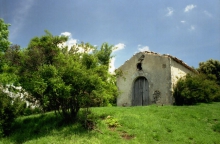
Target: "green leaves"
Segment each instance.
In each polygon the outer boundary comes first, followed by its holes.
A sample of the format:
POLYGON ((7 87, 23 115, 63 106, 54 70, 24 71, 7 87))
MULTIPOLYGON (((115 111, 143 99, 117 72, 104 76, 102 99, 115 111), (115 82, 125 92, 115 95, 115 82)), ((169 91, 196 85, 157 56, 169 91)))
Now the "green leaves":
POLYGON ((19 68, 18 73, 20 78, 19 81, 21 85, 26 91, 32 95, 34 99, 38 100, 44 110, 53 110, 62 111, 62 116, 67 119, 74 119, 81 107, 100 106, 105 106, 114 101, 117 94, 116 80, 115 76, 109 74, 108 69, 113 46, 110 46, 106 43, 103 44, 99 50, 88 43, 77 44, 68 50, 67 47, 62 47, 61 44, 67 40, 67 37, 54 36, 47 31, 46 30, 46 35, 40 37, 36 37, 31 40, 27 49, 25 49, 19 54, 21 62, 18 66, 19 68))
POLYGON ((8 136, 12 129, 11 130, 15 117, 16 119, 15 108, 12 103, 12 98, 10 97, 5 93, 1 91, 0 92, 0 137, 3 136, 8 136))
POLYGON ((220 99, 220 88, 216 83, 215 81, 212 81, 207 78, 208 77, 202 74, 198 74, 200 75, 193 75, 195 76, 188 75, 184 78, 179 79, 174 89, 174 95, 173 93, 175 100, 175 104, 180 105, 190 105, 203 102, 208 103, 214 101, 219 101, 220 99))
POLYGON ((109 63, 112 56, 111 55, 111 54, 113 50, 113 45, 109 46, 108 43, 103 43, 101 47, 100 51, 96 51, 96 54, 98 58, 100 64, 104 65, 109 66, 109 63))
POLYGON ((3 22, 0 18, 0 84, 9 85, 19 85, 28 95, 27 97, 29 101, 39 104, 44 111, 56 110, 66 119, 71 121, 75 119, 79 110, 81 107, 102 106, 112 105, 109 103, 114 103, 117 95, 116 79, 115 76, 109 74, 108 70, 113 46, 110 46, 106 43, 103 44, 100 49, 97 48, 88 43, 82 43, 74 45, 69 49, 68 47, 63 44, 67 41, 68 37, 62 36, 53 36, 50 32, 45 31, 46 34, 40 37, 36 37, 31 40, 27 48, 20 49, 20 46, 16 45, 9 47, 10 43, 8 40, 8 25, 3 22))
POLYGON ((220 86, 219 88, 220 82, 220 63, 219 61, 210 59, 209 61, 199 63, 199 68, 197 69, 200 73, 200 74, 193 76, 187 75, 185 79, 181 79, 178 81, 176 86, 174 90, 175 103, 178 105, 189 104, 195 104, 201 102, 206 102, 206 103, 214 101, 220 101, 220 86))
POLYGON ((8 28, 9 24, 4 23, 4 20, 2 19, 0 19, 0 52, 5 52, 8 48, 10 44, 9 40, 8 42, 8 37, 9 33, 8 28))
POLYGON ((199 72, 207 75, 210 80, 216 80, 216 81, 220 86, 220 61, 215 60, 211 59, 209 60, 208 61, 199 63, 199 66, 198 70, 199 72))
POLYGON ((12 67, 6 64, 5 63, 2 67, 3 72, 1 73, 0 74, 0 85, 6 85, 15 84, 15 86, 18 79, 18 77, 14 72, 16 71, 15 67, 12 67))

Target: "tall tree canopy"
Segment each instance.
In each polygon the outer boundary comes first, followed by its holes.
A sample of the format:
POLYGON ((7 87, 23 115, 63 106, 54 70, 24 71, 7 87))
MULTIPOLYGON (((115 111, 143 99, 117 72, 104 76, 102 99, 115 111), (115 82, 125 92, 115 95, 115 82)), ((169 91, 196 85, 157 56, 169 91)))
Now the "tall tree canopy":
POLYGON ((8 24, 4 23, 3 19, 0 19, 0 137, 2 136, 6 136, 10 133, 13 121, 16 117, 14 104, 13 106, 12 102, 12 98, 8 96, 8 95, 4 90, 4 85, 13 83, 15 79, 16 75, 12 72, 14 71, 12 67, 10 67, 6 59, 6 54, 5 54, 8 49, 10 45, 8 38, 9 31, 8 30, 8 24))
MULTIPOLYGON (((13 84, 15 81, 17 76, 16 75, 14 72, 16 69, 16 68, 9 64, 12 63, 7 56, 12 56, 15 51, 16 50, 12 50, 16 47, 9 45, 11 44, 9 40, 8 41, 9 32, 8 28, 9 24, 6 24, 3 19, 0 19, 0 87, 10 84, 13 84), (13 52, 10 54, 8 53, 13 52)), ((15 58, 13 61, 15 62, 15 58)))
POLYGON ((8 48, 10 45, 10 43, 8 39, 9 32, 8 29, 9 24, 6 24, 3 19, 0 19, 0 73, 4 72, 3 71, 4 61, 5 63, 5 61, 3 57, 4 57, 4 53, 8 48))
POLYGON ((110 46, 106 43, 103 44, 99 50, 88 43, 83 43, 74 45, 69 49, 61 44, 67 41, 67 37, 63 36, 54 36, 47 31, 45 36, 40 37, 36 37, 31 40, 27 49, 25 49, 19 54, 20 60, 18 65, 19 69, 18 74, 20 77, 19 82, 24 89, 32 95, 33 100, 37 100, 44 110, 56 110, 67 119, 75 119, 80 107, 103 106, 109 104, 109 102, 114 100, 117 95, 116 79, 114 75, 110 75, 108 71, 109 63, 113 46, 110 46))
POLYGON ((3 19, 0 19, 0 52, 5 52, 9 46, 10 44, 10 42, 8 40, 9 32, 8 28, 9 24, 6 24, 3 19))
POLYGON ((199 63, 199 66, 198 71, 201 73, 205 74, 210 78, 216 80, 219 85, 220 85, 220 61, 215 60, 211 59, 209 60, 208 61, 199 63))

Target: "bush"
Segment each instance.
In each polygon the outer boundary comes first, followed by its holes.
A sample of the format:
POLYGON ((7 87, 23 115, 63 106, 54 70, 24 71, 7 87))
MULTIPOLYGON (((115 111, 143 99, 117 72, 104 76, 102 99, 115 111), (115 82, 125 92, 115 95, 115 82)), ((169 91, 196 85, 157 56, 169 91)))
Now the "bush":
POLYGON ((191 105, 203 102, 206 103, 212 102, 215 101, 220 101, 220 88, 218 84, 214 81, 207 79, 206 75, 198 74, 198 75, 191 76, 193 75, 186 75, 186 77, 184 78, 179 79, 174 89, 174 93, 173 95, 175 99, 175 104, 178 105, 191 105))
POLYGON ((117 119, 110 116, 107 116, 105 122, 106 120, 106 124, 109 126, 107 127, 119 127, 120 125, 117 119))
POLYGON ((28 116, 34 114, 38 114, 42 113, 42 110, 41 109, 37 107, 35 108, 28 107, 24 109, 24 113, 23 114, 24 116, 28 116))
POLYGON ((10 134, 11 128, 15 118, 16 118, 15 109, 12 103, 12 98, 11 98, 6 94, 4 92, 0 91, 0 136, 8 136, 10 134))
POLYGON ((26 102, 23 101, 19 98, 12 98, 7 95, 8 94, 1 91, 0 92, 0 137, 4 136, 8 136, 10 134, 13 123, 16 117, 25 115, 29 115, 34 114, 41 113, 41 110, 38 108, 32 108, 26 107, 26 102))
POLYGON ((15 98, 13 100, 13 107, 15 108, 15 112, 16 116, 23 116, 24 114, 24 112, 27 106, 26 107, 26 102, 22 101, 19 97, 15 98))
POLYGON ((209 60, 208 60, 205 62, 203 62, 199 63, 199 68, 197 69, 199 73, 201 73, 206 74, 209 79, 214 80, 215 80, 218 85, 220 85, 220 61, 211 59, 209 60))

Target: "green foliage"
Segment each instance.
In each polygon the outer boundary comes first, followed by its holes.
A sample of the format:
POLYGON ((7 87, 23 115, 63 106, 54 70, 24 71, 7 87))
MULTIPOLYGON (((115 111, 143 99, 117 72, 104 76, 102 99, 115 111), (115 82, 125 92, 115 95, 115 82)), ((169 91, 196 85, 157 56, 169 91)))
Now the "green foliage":
POLYGON ((0 136, 8 136, 12 131, 12 126, 14 122, 15 118, 16 118, 19 116, 29 115, 39 113, 41 112, 39 108, 29 108, 26 106, 26 102, 25 102, 19 98, 21 97, 12 98, 6 93, 1 90, 0 93, 0 136))
POLYGON ((12 66, 12 65, 17 66, 20 64, 21 52, 20 46, 18 45, 12 45, 5 51, 5 55, 4 57, 7 63, 12 66))
POLYGON ((111 54, 113 50, 113 46, 112 45, 110 46, 109 47, 108 43, 103 43, 100 49, 100 51, 96 51, 96 54, 98 58, 100 64, 101 62, 102 65, 109 66, 109 63, 111 58, 111 54))
POLYGON ((15 97, 17 98, 13 98, 12 101, 14 109, 14 114, 15 112, 16 117, 21 116, 27 116, 29 115, 42 113, 42 110, 40 108, 36 107, 27 106, 27 105, 26 101, 25 101, 19 97, 15 97))
POLYGON ((15 84, 16 86, 16 83, 15 83, 18 78, 18 76, 13 72, 16 71, 14 68, 6 64, 4 64, 2 68, 3 72, 1 73, 0 74, 0 85, 7 86, 5 85, 15 84))
POLYGON ((22 115, 25 116, 33 115, 34 114, 41 114, 42 112, 42 110, 40 108, 36 107, 34 108, 26 107, 23 111, 22 115))
POLYGON ((107 125, 109 125, 107 126, 112 128, 113 126, 113 128, 117 127, 121 126, 120 125, 117 119, 112 117, 113 116, 107 116, 105 120, 107 125))
POLYGON ((10 44, 9 40, 8 42, 8 37, 9 33, 8 28, 9 24, 6 24, 3 19, 0 19, 0 53, 3 52, 5 52, 8 48, 10 44))
POLYGON ((174 90, 175 104, 179 105, 183 105, 185 104, 189 105, 198 103, 203 102, 207 102, 220 101, 220 63, 219 61, 210 59, 209 61, 199 63, 199 68, 196 70, 198 70, 200 74, 193 76, 187 75, 186 78, 182 78, 178 81, 174 90))
MULTIPOLYGON (((10 42, 8 40, 8 35, 9 33, 8 28, 9 24, 5 24, 3 19, 0 19, 0 86, 4 85, 11 84, 14 82, 17 77, 14 73, 14 72, 16 69, 15 67, 11 67, 10 63, 9 65, 9 60, 7 60, 7 58, 6 54, 9 48, 10 44, 10 42)), ((10 60, 12 60, 11 58, 10 60)))
POLYGON ((16 116, 16 110, 17 110, 14 104, 13 103, 13 99, 9 97, 7 93, 3 92, 4 87, 7 85, 12 85, 17 79, 17 75, 14 73, 16 70, 17 69, 10 64, 16 61, 17 60, 13 54, 10 54, 11 57, 9 59, 9 50, 10 42, 8 41, 8 37, 9 33, 8 28, 9 24, 5 24, 3 19, 0 19, 0 136, 5 136, 9 135, 10 131, 11 131, 11 127, 13 123, 16 116))
POLYGON ((190 75, 186 75, 186 77, 184 78, 179 79, 174 89, 174 93, 173 95, 175 99, 175 104, 178 105, 190 105, 200 103, 202 102, 207 103, 215 101, 220 101, 220 86, 215 83, 217 82, 207 79, 207 76, 202 74, 198 74, 200 75, 193 75, 195 76, 190 75))
POLYGON ((13 107, 15 108, 15 111, 14 111, 16 115, 16 116, 20 116, 24 115, 24 112, 27 107, 26 104, 26 102, 21 100, 20 97, 16 97, 18 98, 14 98, 12 99, 13 103, 13 107))
POLYGON ((220 61, 211 59, 209 60, 208 61, 199 63, 199 66, 198 70, 199 72, 204 74, 207 75, 209 79, 214 80, 220 85, 220 61))
POLYGON ((109 63, 113 46, 110 46, 106 43, 103 44, 99 50, 88 43, 75 44, 69 51, 67 47, 62 46, 62 43, 66 41, 67 37, 54 36, 47 31, 45 36, 33 38, 30 42, 28 48, 18 52, 17 56, 15 57, 20 59, 20 63, 18 65, 14 64, 12 65, 18 68, 17 73, 19 76, 19 82, 24 89, 33 97, 32 99, 39 102, 44 111, 55 110, 68 120, 74 120, 76 117, 78 112, 81 107, 101 106, 105 106, 114 101, 118 93, 116 85, 116 78, 114 75, 110 75, 108 71, 109 63))
POLYGON ((8 85, 19 86, 18 79, 19 76, 17 75, 18 73, 19 68, 21 60, 21 53, 20 46, 16 45, 12 45, 5 51, 2 57, 3 59, 3 61, 0 74, 0 78, 1 84, 6 85, 8 85))
POLYGON ((12 103, 12 98, 11 98, 5 93, 1 91, 0 92, 0 136, 8 136, 10 133, 12 129, 12 125, 16 116, 15 112, 15 108, 12 103))

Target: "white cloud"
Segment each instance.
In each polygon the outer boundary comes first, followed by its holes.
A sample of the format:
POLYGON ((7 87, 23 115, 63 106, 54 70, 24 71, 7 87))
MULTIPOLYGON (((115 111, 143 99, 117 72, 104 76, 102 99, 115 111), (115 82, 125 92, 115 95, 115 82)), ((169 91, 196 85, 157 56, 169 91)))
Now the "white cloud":
POLYGON ((146 46, 138 45, 138 50, 142 52, 146 51, 150 51, 150 50, 149 46, 146 46))
POLYGON ((110 59, 109 70, 110 73, 114 73, 115 69, 115 64, 114 66, 116 58, 114 57, 110 59))
POLYGON ((114 52, 124 49, 126 45, 122 43, 119 43, 115 45, 113 51, 114 52))
POLYGON ((174 9, 171 7, 167 7, 167 12, 166 16, 172 16, 173 15, 174 9))
POLYGON ((179 22, 184 23, 187 22, 183 20, 179 22))
MULTIPOLYGON (((115 70, 115 62, 116 58, 114 57, 110 59, 109 70, 109 72, 113 74, 115 70)), ((120 50, 124 49, 126 45, 122 43, 119 43, 115 45, 113 49, 113 53, 120 50)))
POLYGON ((65 32, 61 33, 61 35, 71 37, 71 33, 69 32, 65 32))
POLYGON ((213 17, 212 14, 205 10, 204 13, 206 15, 209 17, 213 17))
MULTIPOLYGON (((63 46, 67 46, 68 47, 68 51, 73 45, 76 45, 78 40, 73 38, 72 39, 72 34, 69 32, 63 32, 62 31, 61 36, 68 36, 68 40, 61 45, 63 46)), ((81 51, 80 49, 79 51, 81 51)))
POLYGON ((34 3, 34 0, 23 0, 23 2, 22 0, 18 6, 16 7, 19 7, 15 10, 13 19, 12 24, 11 30, 10 31, 10 35, 12 40, 19 34, 20 30, 21 29, 22 29, 26 21, 25 22, 27 15, 28 15, 30 10, 34 3))
POLYGON ((195 29, 195 26, 193 25, 191 25, 189 30, 192 31, 196 30, 195 29))
POLYGON ((190 4, 192 5, 187 5, 185 8, 184 12, 188 12, 197 7, 196 5, 190 4))
POLYGON ((66 41, 68 48, 70 45, 70 47, 77 44, 77 39, 69 38, 67 42, 66 41))

